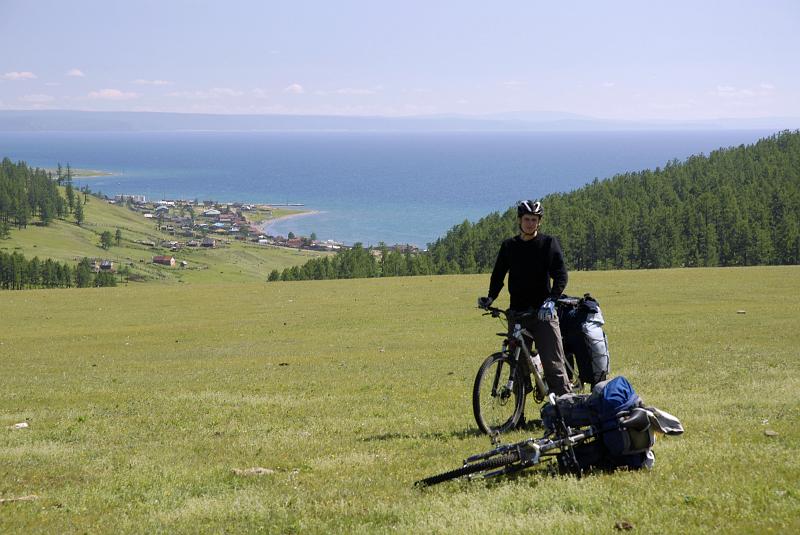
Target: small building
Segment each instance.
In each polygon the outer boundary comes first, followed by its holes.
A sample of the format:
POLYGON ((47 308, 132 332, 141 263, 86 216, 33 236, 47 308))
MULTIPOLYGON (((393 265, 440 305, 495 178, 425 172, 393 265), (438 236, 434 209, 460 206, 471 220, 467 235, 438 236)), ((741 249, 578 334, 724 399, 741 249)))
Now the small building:
POLYGON ((203 212, 202 215, 208 217, 215 217, 220 215, 221 213, 220 211, 212 208, 203 212))
POLYGON ((153 263, 173 267, 176 265, 176 259, 172 256, 158 255, 153 257, 153 263))
POLYGON ((122 195, 115 195, 115 200, 119 202, 125 202, 129 200, 134 203, 141 204, 146 204, 146 196, 140 195, 120 194, 122 195))
POLYGON ((216 247, 216 241, 214 238, 204 237, 201 243, 202 248, 203 247, 208 247, 212 248, 216 247))
POLYGON ((102 271, 107 271, 112 272, 116 271, 114 265, 113 261, 107 260, 103 260, 100 262, 99 269, 102 271))
POLYGON ((200 246, 200 242, 196 240, 190 240, 186 243, 187 247, 196 247, 200 246))

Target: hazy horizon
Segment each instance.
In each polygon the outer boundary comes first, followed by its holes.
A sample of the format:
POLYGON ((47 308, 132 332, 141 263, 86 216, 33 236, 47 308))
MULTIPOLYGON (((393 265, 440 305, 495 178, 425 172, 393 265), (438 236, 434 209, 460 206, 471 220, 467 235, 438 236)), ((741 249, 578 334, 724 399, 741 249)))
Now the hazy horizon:
POLYGON ((745 119, 714 119, 689 121, 671 120, 606 120, 573 114, 520 112, 515 113, 472 115, 444 114, 397 117, 381 116, 262 114, 205 114, 170 112, 87 111, 69 110, 0 110, 0 132, 97 131, 243 131, 256 131, 383 132, 531 132, 691 131, 756 130, 795 130, 800 128, 800 117, 772 117, 745 119))
POLYGON ((353 0, 331 3, 308 0, 289 3, 265 3, 252 0, 189 0, 120 2, 43 0, 0 3, 0 48, 9 52, 0 59, 0 110, 50 110, 358 117, 499 116, 511 114, 564 114, 606 121, 698 121, 800 116, 800 74, 794 67, 800 43, 800 4, 787 0, 758 3, 742 1, 696 3, 683 0, 657 5, 630 0, 606 4, 579 0, 568 7, 511 0, 500 8, 475 1, 379 3, 353 0))

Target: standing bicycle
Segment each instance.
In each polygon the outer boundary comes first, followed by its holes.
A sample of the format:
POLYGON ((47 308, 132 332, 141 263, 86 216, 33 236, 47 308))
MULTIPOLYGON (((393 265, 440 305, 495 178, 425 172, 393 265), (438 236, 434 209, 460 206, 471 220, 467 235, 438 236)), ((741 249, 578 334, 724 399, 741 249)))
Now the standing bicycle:
POLYGON ((521 201, 517 207, 519 234, 504 241, 501 245, 491 277, 488 295, 477 300, 480 308, 488 308, 498 296, 504 285, 504 279, 508 273, 508 288, 510 296, 510 308, 514 313, 514 318, 509 318, 509 332, 518 324, 528 332, 534 341, 541 360, 543 376, 549 391, 558 396, 570 392, 571 388, 565 365, 565 357, 556 308, 556 303, 566 287, 568 276, 561 248, 557 238, 538 232, 544 211, 540 201, 521 201))
MULTIPOLYGON (((496 333, 504 337, 500 351, 489 356, 480 366, 474 382, 472 400, 475 419, 480 429, 487 434, 503 433, 516 427, 522 423, 527 394, 531 394, 537 403, 542 403, 551 392, 545 380, 542 361, 536 349, 531 346, 532 334, 520 324, 536 312, 515 313, 511 310, 504 310, 488 306, 486 315, 506 320, 509 327, 507 333, 496 333)), ((579 390, 581 386, 579 375, 569 362, 565 361, 569 376, 575 380, 572 389, 579 390)), ((561 298, 556 301, 556 306, 575 307, 579 300, 575 298, 561 298)))

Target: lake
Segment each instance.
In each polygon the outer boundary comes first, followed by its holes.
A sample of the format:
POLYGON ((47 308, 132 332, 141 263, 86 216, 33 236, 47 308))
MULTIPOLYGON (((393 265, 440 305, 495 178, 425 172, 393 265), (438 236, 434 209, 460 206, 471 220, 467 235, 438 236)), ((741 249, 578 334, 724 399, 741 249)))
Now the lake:
POLYGON ((664 165, 668 161, 729 146, 751 143, 775 132, 762 130, 722 131, 607 132, 409 133, 327 132, 52 132, 0 133, 0 156, 25 161, 32 166, 55 168, 57 164, 106 171, 113 175, 75 180, 105 194, 144 194, 150 199, 172 198, 269 203, 299 203, 320 213, 278 222, 269 229, 274 234, 317 234, 318 238, 353 243, 408 243, 425 246, 465 219, 474 221, 491 212, 504 210, 519 200, 572 190, 595 179, 664 165))

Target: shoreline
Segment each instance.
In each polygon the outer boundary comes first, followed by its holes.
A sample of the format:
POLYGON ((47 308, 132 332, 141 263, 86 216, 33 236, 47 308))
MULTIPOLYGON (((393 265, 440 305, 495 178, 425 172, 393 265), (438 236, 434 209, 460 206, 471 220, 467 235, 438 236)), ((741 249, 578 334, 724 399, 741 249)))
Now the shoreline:
POLYGON ((288 214, 270 219, 261 221, 257 224, 261 229, 264 234, 269 235, 269 228, 276 223, 285 221, 291 219, 308 216, 315 215, 322 213, 321 211, 313 210, 296 213, 288 214))
MULTIPOLYGON (((87 178, 108 177, 117 175, 118 173, 106 171, 89 169, 82 169, 71 169, 72 177, 73 179, 78 178, 84 179, 87 178)), ((54 175, 57 173, 57 168, 52 169, 48 168, 44 170, 50 172, 54 175)), ((62 172, 64 169, 62 167, 62 172)))

